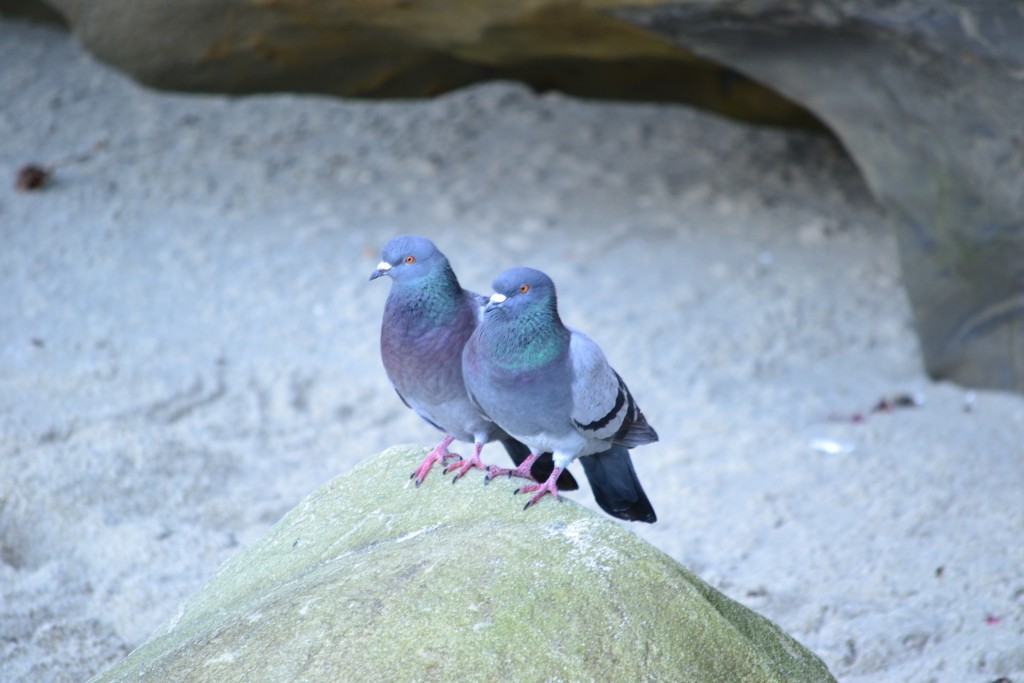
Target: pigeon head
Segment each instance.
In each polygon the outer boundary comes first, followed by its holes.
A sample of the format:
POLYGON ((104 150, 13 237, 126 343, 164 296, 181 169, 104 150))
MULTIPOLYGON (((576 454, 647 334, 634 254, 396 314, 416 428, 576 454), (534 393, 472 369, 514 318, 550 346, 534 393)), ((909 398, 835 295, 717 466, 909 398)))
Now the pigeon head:
POLYGON ((495 292, 485 306, 483 319, 478 329, 481 344, 487 346, 494 363, 517 372, 551 363, 567 352, 571 333, 562 323, 558 314, 555 286, 550 278, 538 270, 522 267, 506 270, 493 281, 495 292))
POLYGON ((541 309, 556 310, 556 295, 554 283, 547 275, 538 270, 526 267, 515 267, 502 272, 492 283, 495 290, 485 308, 485 313, 501 309, 509 314, 517 316, 527 311, 541 309))
POLYGON ((412 235, 401 235, 393 238, 382 248, 381 255, 382 259, 370 276, 370 281, 386 274, 396 281, 413 281, 448 267, 447 259, 428 238, 412 235))

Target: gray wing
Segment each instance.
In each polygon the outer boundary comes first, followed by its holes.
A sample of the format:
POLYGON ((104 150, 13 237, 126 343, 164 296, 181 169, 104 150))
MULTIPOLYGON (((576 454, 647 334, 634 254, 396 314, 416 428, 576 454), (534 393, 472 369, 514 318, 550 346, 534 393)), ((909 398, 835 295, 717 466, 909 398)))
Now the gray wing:
MULTIPOLYGON (((483 311, 488 299, 482 295, 464 289, 463 293, 466 299, 476 307, 476 325, 481 324, 483 317, 483 311)), ((489 422, 494 422, 482 408, 472 392, 466 386, 466 392, 470 403, 480 416, 489 422)))
POLYGON ((483 316, 483 310, 488 301, 488 298, 480 294, 464 289, 463 293, 465 297, 476 309, 476 324, 478 325, 482 322, 483 316))
POLYGON ((647 422, 622 379, 608 363, 602 351, 591 339, 576 330, 572 330, 570 353, 573 365, 572 406, 571 419, 580 433, 590 438, 622 445, 628 448, 657 441, 657 434, 647 422))

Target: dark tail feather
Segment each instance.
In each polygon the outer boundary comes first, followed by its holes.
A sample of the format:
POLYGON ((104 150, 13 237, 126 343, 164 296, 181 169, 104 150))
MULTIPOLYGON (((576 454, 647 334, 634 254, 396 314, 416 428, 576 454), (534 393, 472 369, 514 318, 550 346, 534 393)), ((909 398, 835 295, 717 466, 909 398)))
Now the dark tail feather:
POLYGON ((614 445, 607 451, 579 458, 592 489, 597 503, 606 512, 614 517, 626 520, 652 523, 656 521, 656 515, 637 477, 627 448, 620 445, 614 445))
MULTIPOLYGON (((554 467, 551 453, 544 453, 536 460, 531 468, 531 474, 537 482, 545 482, 553 471, 554 467)), ((502 443, 513 461, 518 467, 530 454, 530 449, 520 442, 512 438, 502 439, 502 443)), ((570 472, 564 469, 556 481, 557 486, 560 491, 569 491, 578 490, 579 486, 570 472)))

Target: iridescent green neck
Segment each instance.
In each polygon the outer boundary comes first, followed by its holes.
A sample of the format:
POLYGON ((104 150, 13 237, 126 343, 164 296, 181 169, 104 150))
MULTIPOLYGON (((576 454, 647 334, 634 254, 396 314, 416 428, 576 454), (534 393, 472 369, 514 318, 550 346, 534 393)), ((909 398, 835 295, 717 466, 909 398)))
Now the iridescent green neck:
POLYGON ((419 319, 435 324, 445 324, 458 314, 462 300, 462 291, 457 279, 450 267, 435 269, 422 277, 408 282, 397 282, 391 293, 402 307, 414 311, 419 319))
POLYGON ((570 332, 562 324, 553 300, 539 302, 518 314, 514 319, 505 319, 497 326, 497 333, 493 336, 491 345, 494 353, 493 363, 501 367, 512 370, 535 368, 549 364, 566 351, 569 343, 570 332))

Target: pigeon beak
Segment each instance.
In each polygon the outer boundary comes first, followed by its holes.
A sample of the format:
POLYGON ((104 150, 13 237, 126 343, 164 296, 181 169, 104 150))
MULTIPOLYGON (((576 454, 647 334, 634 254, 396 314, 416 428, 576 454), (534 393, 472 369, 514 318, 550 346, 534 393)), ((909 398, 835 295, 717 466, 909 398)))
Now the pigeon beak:
POLYGON ((371 273, 369 280, 371 281, 383 275, 386 275, 392 267, 390 264, 382 260, 377 266, 376 270, 371 273))
POLYGON ((494 293, 490 298, 487 304, 485 305, 484 310, 486 312, 493 310, 499 307, 506 301, 507 297, 498 293, 494 293))

